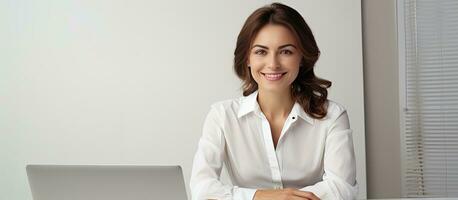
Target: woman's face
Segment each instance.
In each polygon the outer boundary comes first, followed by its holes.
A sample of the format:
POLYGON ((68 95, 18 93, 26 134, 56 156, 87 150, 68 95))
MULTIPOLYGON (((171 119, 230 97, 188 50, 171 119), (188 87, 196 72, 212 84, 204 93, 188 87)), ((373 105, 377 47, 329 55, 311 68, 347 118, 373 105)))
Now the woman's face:
POLYGON ((276 92, 283 92, 290 89, 292 83, 296 78, 299 71, 299 67, 302 55, 298 47, 296 39, 291 31, 287 28, 281 25, 268 24, 260 30, 254 40, 249 53, 248 64, 251 68, 251 75, 257 83, 260 90, 276 92))

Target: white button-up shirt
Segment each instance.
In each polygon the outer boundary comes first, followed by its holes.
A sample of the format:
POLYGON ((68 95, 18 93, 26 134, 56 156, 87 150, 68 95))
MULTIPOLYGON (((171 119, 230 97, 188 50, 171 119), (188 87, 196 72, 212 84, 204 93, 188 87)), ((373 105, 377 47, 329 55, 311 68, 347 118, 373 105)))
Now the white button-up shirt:
POLYGON ((347 113, 344 107, 329 99, 328 113, 326 117, 320 120, 310 117, 296 101, 284 124, 276 148, 274 146, 269 122, 260 109, 257 99, 257 91, 248 96, 217 102, 212 105, 203 125, 203 130, 194 159, 190 183, 191 192, 193 200, 210 199, 218 199, 251 200, 257 189, 277 188, 294 188, 312 192, 322 200, 355 199, 357 194, 356 171, 352 134, 347 113), (223 165, 225 165, 232 184, 221 183, 220 176, 223 165))

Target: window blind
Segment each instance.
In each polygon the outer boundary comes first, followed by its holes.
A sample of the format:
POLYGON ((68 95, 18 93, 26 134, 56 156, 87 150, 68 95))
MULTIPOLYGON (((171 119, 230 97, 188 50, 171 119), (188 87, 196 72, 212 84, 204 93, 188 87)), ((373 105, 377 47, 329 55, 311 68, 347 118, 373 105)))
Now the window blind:
POLYGON ((398 3, 398 9, 403 9, 401 14, 403 34, 400 40, 403 50, 399 58, 404 60, 400 66, 404 68, 400 76, 401 90, 401 109, 402 161, 402 191, 404 197, 458 197, 458 0, 405 0, 398 3))

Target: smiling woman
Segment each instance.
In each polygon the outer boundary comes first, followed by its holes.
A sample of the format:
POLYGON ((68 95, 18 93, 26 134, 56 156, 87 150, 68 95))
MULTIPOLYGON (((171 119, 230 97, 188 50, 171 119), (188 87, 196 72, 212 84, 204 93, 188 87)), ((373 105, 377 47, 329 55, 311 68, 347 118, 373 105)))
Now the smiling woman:
POLYGON ((258 83, 258 76, 250 71, 250 67, 257 68, 267 65, 274 65, 269 69, 263 69, 262 73, 273 74, 270 78, 277 80, 279 73, 274 70, 283 70, 281 69, 271 69, 280 66, 287 67, 296 70, 291 71, 289 77, 293 79, 287 84, 291 85, 291 94, 296 101, 302 105, 306 112, 317 118, 323 118, 326 114, 326 108, 327 90, 331 85, 330 81, 316 77, 313 68, 320 55, 320 52, 311 30, 305 21, 299 13, 293 9, 284 5, 275 3, 268 7, 264 7, 257 10, 247 19, 238 37, 237 44, 234 54, 234 68, 237 76, 244 81, 243 95, 247 96, 262 87, 258 83))
POLYGON ((327 99, 327 88, 331 87, 331 82, 315 76, 313 69, 320 53, 311 30, 297 11, 283 4, 274 3, 257 10, 248 17, 238 37, 234 61, 234 68, 237 75, 243 82, 243 97, 218 102, 213 104, 204 124, 203 131, 194 160, 190 184, 193 199, 213 199, 262 200, 283 199, 318 200, 355 199, 358 190, 352 134, 346 109, 338 103, 327 99), (219 180, 223 164, 227 169, 233 185, 226 185, 219 180))

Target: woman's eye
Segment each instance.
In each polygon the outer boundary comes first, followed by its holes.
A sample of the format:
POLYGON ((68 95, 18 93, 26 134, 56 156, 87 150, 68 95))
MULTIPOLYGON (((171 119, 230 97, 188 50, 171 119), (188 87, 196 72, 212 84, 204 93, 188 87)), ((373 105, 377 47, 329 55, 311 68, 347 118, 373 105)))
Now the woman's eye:
POLYGON ((282 50, 280 53, 289 55, 293 53, 292 51, 288 50, 282 50))
POLYGON ((261 55, 265 55, 266 53, 266 51, 264 50, 257 50, 256 49, 255 54, 261 55))

